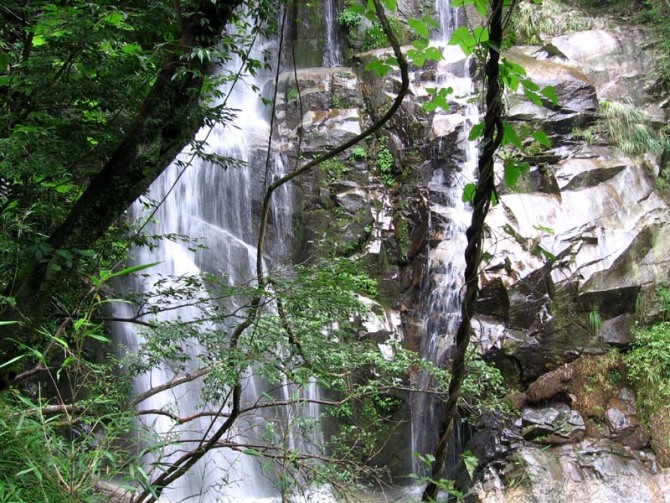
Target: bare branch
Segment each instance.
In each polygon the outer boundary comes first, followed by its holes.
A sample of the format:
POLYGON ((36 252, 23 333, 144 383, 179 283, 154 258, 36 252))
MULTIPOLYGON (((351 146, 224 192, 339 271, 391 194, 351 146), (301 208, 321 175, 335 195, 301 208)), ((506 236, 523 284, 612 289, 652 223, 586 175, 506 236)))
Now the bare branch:
POLYGON ((134 407, 145 400, 157 394, 183 384, 200 378, 211 372, 212 367, 204 367, 192 373, 183 375, 166 382, 134 397, 129 403, 130 408, 134 407))

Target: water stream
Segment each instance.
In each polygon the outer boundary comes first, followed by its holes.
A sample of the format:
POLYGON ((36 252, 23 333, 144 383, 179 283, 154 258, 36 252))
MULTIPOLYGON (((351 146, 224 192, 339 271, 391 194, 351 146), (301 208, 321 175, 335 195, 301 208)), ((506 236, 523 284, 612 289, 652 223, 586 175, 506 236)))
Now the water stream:
MULTIPOLYGON (((452 109, 450 113, 460 113, 464 119, 458 142, 464 154, 464 161, 456 170, 436 169, 428 186, 430 205, 430 222, 431 242, 438 242, 429 251, 428 264, 422 287, 421 310, 421 353, 424 358, 439 367, 448 367, 453 345, 453 339, 459 323, 464 271, 465 267, 464 252, 467 242, 465 233, 471 218, 470 206, 461 201, 463 187, 475 179, 477 156, 474 143, 467 140, 469 129, 478 119, 477 107, 470 102, 473 90, 466 62, 463 75, 455 75, 450 73, 438 74, 438 80, 441 86, 454 88, 454 92, 450 100, 452 109)), ((422 455, 432 454, 439 438, 442 409, 440 402, 431 395, 416 392, 412 398, 412 452, 422 455)), ((448 0, 437 0, 436 5, 440 21, 441 31, 434 36, 434 42, 446 44, 456 26, 456 10, 452 9, 448 0)), ((430 376, 424 372, 418 379, 419 388, 428 388, 432 385, 430 376)), ((412 462, 415 473, 425 473, 425 466, 415 457, 412 462)), ((445 48, 445 57, 452 48, 445 48)))
POLYGON ((323 67, 335 67, 343 65, 343 54, 339 30, 336 0, 324 0, 324 18, 326 26, 326 40, 323 57, 323 67))
MULTIPOLYGON (((256 76, 244 75, 244 80, 222 90, 227 97, 227 106, 238 110, 234 125, 218 123, 200 130, 196 139, 207 142, 207 152, 237 160, 226 168, 193 156, 187 148, 151 187, 149 197, 156 201, 163 201, 146 231, 150 235, 184 235, 198 243, 175 239, 160 239, 153 248, 141 247, 133 251, 133 264, 161 263, 148 270, 149 275, 127 281, 123 287, 130 292, 147 293, 160 281, 164 287, 180 287, 184 277, 210 273, 232 286, 250 284, 255 274, 258 216, 253 209, 258 206, 264 184, 283 174, 284 168, 278 150, 271 153, 270 172, 264 173, 270 131, 269 112, 253 88, 266 89, 265 96, 271 95, 272 73, 259 72, 256 76)), ((153 431, 153 442, 166 441, 167 447, 146 457, 146 467, 156 475, 163 468, 155 463, 168 463, 198 445, 198 441, 223 423, 228 406, 220 408, 221 400, 203 398, 204 383, 202 377, 149 397, 138 405, 139 411, 156 411, 139 416, 147 431, 153 431), (201 418, 181 424, 162 411, 181 418, 201 414, 201 418), (217 413, 224 417, 211 419, 217 413)), ((213 450, 164 492, 161 501, 234 502, 276 500, 278 493, 272 467, 263 469, 257 457, 222 447, 213 450)), ((270 426, 288 447, 308 451, 321 440, 318 428, 312 428, 305 439, 294 433, 292 426, 299 418, 318 417, 318 410, 308 404, 243 415, 222 442, 260 443, 270 426)), ((207 349, 194 339, 187 338, 178 342, 187 359, 164 362, 139 376, 133 384, 136 395, 207 365, 207 349)), ((272 232, 265 249, 266 267, 276 268, 286 261, 290 246, 284 236, 291 235, 292 193, 288 185, 275 192, 271 218, 272 232)), ((205 315, 198 305, 175 308, 180 300, 176 299, 151 320, 173 324, 201 319, 205 315)), ((269 391, 267 383, 249 367, 243 382, 242 408, 252 404, 269 391)), ((117 338, 132 354, 144 341, 143 332, 130 324, 119 324, 115 329, 117 338)), ((314 384, 300 389, 286 382, 272 393, 279 401, 299 396, 317 399, 319 390, 314 384)), ((231 318, 230 322, 198 323, 198 333, 221 337, 230 332, 239 319, 231 318)), ((116 316, 127 318, 136 315, 141 306, 123 305, 117 308, 116 316)), ((274 51, 273 42, 264 41, 251 51, 251 57, 262 61, 262 50, 274 51)), ((231 298, 218 306, 233 312, 242 307, 243 298, 231 298)), ((236 58, 225 64, 224 72, 236 73, 243 62, 236 58)), ((138 201, 131 211, 136 218, 146 218, 142 204, 138 201)), ((204 299, 210 294, 204 286, 193 293, 204 299)))

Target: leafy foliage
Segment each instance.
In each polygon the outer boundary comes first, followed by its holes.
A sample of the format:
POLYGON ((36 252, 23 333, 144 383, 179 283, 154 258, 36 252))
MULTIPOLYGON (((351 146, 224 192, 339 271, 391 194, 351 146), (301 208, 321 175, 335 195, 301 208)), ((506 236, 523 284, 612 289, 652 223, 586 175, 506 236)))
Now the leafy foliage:
MULTIPOLYGON (((651 326, 637 328, 634 333, 635 337, 631 350, 623 357, 628 369, 628 378, 634 383, 637 394, 638 408, 641 419, 649 428, 652 438, 652 446, 660 460, 664 465, 670 462, 670 426, 669 415, 670 409, 667 405, 670 399, 670 323, 666 320, 651 326)), ((670 305, 670 291, 666 284, 657 289, 657 297, 662 314, 667 317, 670 305)))

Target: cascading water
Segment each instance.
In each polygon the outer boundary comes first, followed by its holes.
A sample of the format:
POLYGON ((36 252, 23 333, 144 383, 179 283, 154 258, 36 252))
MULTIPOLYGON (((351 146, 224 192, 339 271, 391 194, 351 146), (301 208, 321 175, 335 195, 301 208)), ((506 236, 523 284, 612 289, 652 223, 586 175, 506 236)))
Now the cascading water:
MULTIPOLYGON (((265 174, 265 161, 270 133, 268 112, 253 88, 263 89, 271 80, 272 75, 260 73, 255 76, 247 75, 227 91, 227 106, 239 110, 235 126, 216 124, 199 132, 197 140, 205 141, 211 153, 242 162, 242 166, 224 168, 195 157, 187 149, 150 188, 150 196, 157 201, 164 199, 147 234, 187 236, 205 247, 194 252, 189 247, 192 243, 162 239, 155 248, 142 247, 134 251, 134 264, 161 263, 149 270, 150 276, 128 281, 125 287, 133 293, 147 293, 160 281, 164 281, 163 287, 179 286, 179 277, 197 276, 204 272, 216 275, 232 286, 248 284, 255 277, 256 251, 255 245, 257 222, 253 218, 253 189, 282 174, 281 156, 276 152, 272 155, 271 171, 265 174)), ((197 446, 199 441, 222 424, 229 409, 202 398, 203 379, 195 379, 140 401, 138 405, 144 425, 170 446, 146 461, 148 467, 157 462, 168 463, 197 446), (187 418, 196 415, 203 416, 182 425, 173 417, 187 418)), ((225 448, 213 450, 164 492, 161 501, 257 501, 278 495, 272 476, 263 472, 256 458, 225 448)), ((318 427, 306 439, 296 438, 291 429, 294 418, 319 414, 307 405, 296 405, 275 411, 276 417, 269 419, 269 413, 241 416, 234 429, 220 440, 241 444, 258 441, 269 423, 283 425, 281 434, 286 444, 307 451, 320 441, 318 427)), ((184 339, 181 349, 188 359, 164 363, 140 375, 133 384, 138 395, 180 376, 196 372, 206 364, 205 349, 192 339, 184 339)), ((288 185, 274 193, 272 219, 275 236, 290 236, 292 196, 288 185)), ((156 316, 157 321, 171 323, 201 320, 204 314, 195 306, 174 308, 164 304, 164 312, 156 316)), ((268 391, 265 382, 254 375, 254 368, 249 368, 243 384, 242 407, 255 403, 268 391)), ((115 329, 119 340, 133 353, 144 340, 131 324, 120 324, 115 329)), ((288 250, 282 239, 270 239, 264 251, 274 267, 287 257, 288 250)), ((273 394, 284 402, 298 393, 307 398, 318 398, 318 389, 314 384, 303 391, 287 383, 273 394)), ((205 322, 197 325, 200 332, 224 333, 232 330, 221 321, 214 325, 205 322)), ((115 314, 118 318, 134 318, 141 307, 121 305, 115 314)), ((237 58, 226 64, 224 71, 235 74, 244 62, 237 58)), ((228 300, 227 310, 234 312, 241 307, 240 300, 228 300)), ((250 57, 260 60, 263 52, 253 48, 250 57)), ((141 218, 141 204, 136 202, 132 213, 141 218)), ((205 298, 208 294, 203 286, 195 295, 205 298)))
POLYGON ((329 68, 343 65, 343 54, 338 26, 338 18, 336 4, 336 0, 324 0, 324 15, 326 27, 326 40, 323 57, 323 66, 329 68))
MULTIPOLYGON (((439 242, 429 252, 427 273, 422 287, 423 295, 420 301, 422 325, 421 330, 421 355, 438 367, 447 367, 454 336, 460 321, 461 294, 465 266, 464 253, 467 244, 466 231, 470 221, 471 212, 468 204, 462 203, 463 186, 473 181, 476 172, 477 156, 474 143, 467 140, 469 127, 478 120, 477 107, 469 102, 473 91, 466 62, 463 75, 446 74, 438 75, 440 86, 454 88, 451 100, 452 112, 458 111, 464 119, 459 142, 464 153, 464 160, 458 169, 445 173, 445 169, 436 170, 429 185, 431 239, 439 242)), ((412 451, 423 456, 433 453, 440 434, 442 408, 439 401, 428 393, 415 393, 412 399, 412 451)), ((446 43, 456 26, 456 10, 452 9, 448 0, 437 0, 436 4, 441 26, 438 43, 446 43)), ((424 373, 419 376, 417 385, 422 389, 431 388, 430 376, 424 373)), ((414 471, 422 474, 425 468, 416 457, 412 460, 414 471)), ((456 47, 445 48, 445 58, 449 59, 448 52, 456 47)))

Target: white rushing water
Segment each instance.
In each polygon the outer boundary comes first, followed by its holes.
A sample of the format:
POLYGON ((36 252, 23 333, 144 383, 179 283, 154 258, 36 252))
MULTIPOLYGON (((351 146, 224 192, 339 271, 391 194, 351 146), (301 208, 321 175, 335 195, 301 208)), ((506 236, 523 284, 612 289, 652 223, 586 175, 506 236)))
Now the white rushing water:
MULTIPOLYGON (((149 275, 130 280, 124 285, 129 292, 146 293, 159 281, 179 287, 179 277, 197 276, 204 272, 213 274, 232 286, 254 283, 258 219, 253 216, 254 204, 266 176, 271 181, 285 172, 279 152, 272 152, 270 173, 264 173, 270 131, 269 112, 252 86, 262 89, 272 81, 273 75, 261 73, 256 76, 247 75, 235 85, 222 90, 228 96, 226 106, 238 110, 235 124, 216 124, 199 132, 196 139, 206 142, 208 152, 238 160, 243 166, 224 168, 193 156, 188 149, 151 186, 149 198, 158 201, 164 199, 146 233, 158 235, 178 234, 187 236, 206 248, 192 249, 194 243, 161 239, 154 248, 142 247, 134 250, 133 263, 138 264, 161 262, 147 271, 149 275)), ((164 492, 161 502, 278 501, 276 472, 279 468, 271 463, 263 469, 258 458, 225 448, 213 450, 164 492)), ((156 436, 146 444, 165 442, 167 447, 146 458, 146 469, 156 476, 163 469, 159 463, 168 463, 197 446, 199 441, 222 425, 230 406, 221 407, 221 399, 202 399, 203 383, 202 377, 149 397, 138 405, 139 411, 163 411, 180 418, 201 414, 200 418, 181 425, 166 414, 148 413, 141 415, 142 423, 156 436), (225 416, 213 419, 214 413, 225 416)), ((311 451, 321 440, 318 424, 303 437, 295 433, 292 424, 317 420, 319 412, 315 405, 294 405, 280 409, 270 408, 244 415, 221 441, 245 444, 262 442, 270 431, 289 448, 311 451)), ((178 341, 188 360, 167 361, 140 375, 133 384, 138 394, 205 366, 206 350, 194 338, 178 341)), ((291 234, 292 194, 288 185, 274 193, 271 220, 273 239, 269 239, 265 249, 267 267, 276 267, 286 260, 290 243, 281 238, 291 234)), ((288 382, 273 390, 249 368, 244 379, 242 407, 254 404, 269 393, 280 401, 296 397, 318 399, 318 389, 315 384, 299 389, 288 382)), ((173 309, 179 302, 177 298, 169 309, 152 319, 165 322, 186 322, 203 318, 203 312, 195 305, 173 309)), ((133 353, 144 341, 141 330, 130 324, 119 324, 115 329, 118 340, 133 353)), ((235 319, 228 324, 219 321, 216 325, 201 323, 198 327, 200 333, 224 334, 232 329, 235 319)), ((114 314, 118 317, 133 317, 141 306, 122 305, 114 314)), ((236 73, 243 62, 237 58, 225 64, 225 72, 236 73)), ((249 56, 262 61, 262 49, 275 49, 265 41, 262 48, 254 48, 249 56)), ((241 306, 242 299, 232 299, 222 305, 231 312, 241 306)), ((138 201, 131 212, 142 219, 146 214, 138 201)), ((195 294, 205 297, 210 293, 202 288, 195 294)), ((225 341, 219 351, 226 352, 225 341)))
MULTIPOLYGON (((439 242, 429 250, 428 265, 422 286, 421 311, 421 356, 439 367, 447 367, 454 338, 460 319, 460 311, 465 264, 464 253, 467 244, 466 231, 471 219, 470 203, 462 203, 463 186, 475 180, 477 157, 475 144, 466 139, 470 128, 478 119, 478 110, 470 101, 474 90, 466 63, 463 75, 438 74, 439 85, 453 88, 454 92, 450 99, 453 113, 458 111, 464 118, 459 144, 464 152, 464 161, 456 170, 436 169, 429 185, 431 241, 439 242)), ((412 452, 424 455, 433 453, 439 437, 442 411, 439 401, 429 394, 415 393, 412 398, 412 452)), ((452 9, 448 0, 437 0, 436 5, 442 29, 434 41, 443 44, 447 42, 456 26, 456 10, 452 9)), ((417 385, 421 388, 429 388, 431 384, 430 376, 424 373, 419 376, 417 385)), ((415 473, 424 473, 424 467, 415 456, 413 466, 415 473)))
POLYGON ((341 44, 341 40, 339 32, 337 7, 336 0, 324 0, 324 18, 326 26, 326 37, 323 58, 323 66, 329 68, 343 65, 343 53, 341 44))

